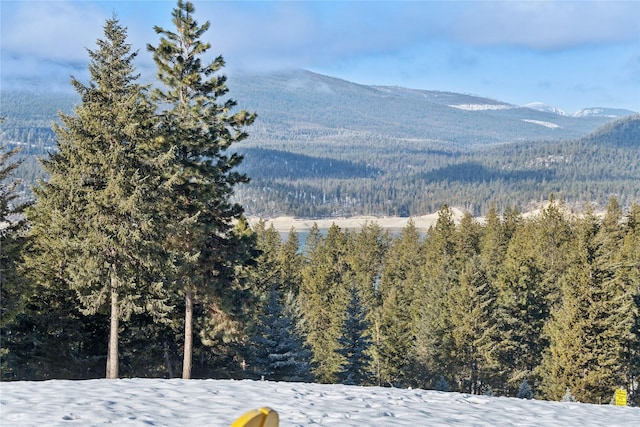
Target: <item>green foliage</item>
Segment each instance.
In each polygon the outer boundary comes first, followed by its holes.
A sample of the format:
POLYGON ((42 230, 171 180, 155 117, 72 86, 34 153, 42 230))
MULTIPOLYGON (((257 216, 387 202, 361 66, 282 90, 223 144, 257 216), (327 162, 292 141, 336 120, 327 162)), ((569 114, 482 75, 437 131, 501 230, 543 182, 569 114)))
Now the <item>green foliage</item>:
POLYGON ((329 229, 326 237, 316 236, 317 240, 312 251, 307 254, 308 262, 303 271, 299 297, 302 312, 305 319, 305 330, 308 344, 313 351, 314 373, 316 378, 322 383, 330 383, 336 381, 336 375, 344 361, 342 356, 335 351, 339 348, 338 339, 341 333, 341 329, 346 317, 344 309, 348 302, 347 284, 351 283, 351 270, 347 262, 348 244, 347 236, 335 224, 329 229))
POLYGON ((293 294, 289 293, 284 300, 284 304, 279 303, 280 297, 278 291, 272 289, 268 295, 268 299, 264 305, 263 313, 256 327, 256 331, 252 341, 254 345, 254 352, 251 369, 258 374, 258 378, 262 378, 275 381, 307 381, 311 379, 311 352, 305 345, 299 329, 299 314, 293 294))
POLYGON ((172 14, 173 31, 156 26, 155 30, 161 37, 158 46, 147 45, 157 65, 160 86, 153 91, 153 98, 160 108, 159 131, 161 135, 160 145, 175 153, 175 159, 168 169, 168 179, 173 183, 172 192, 163 202, 164 214, 172 219, 166 246, 171 255, 175 270, 173 275, 176 291, 185 294, 185 347, 183 369, 183 378, 191 377, 193 310, 194 304, 203 304, 210 315, 205 323, 211 332, 202 332, 211 338, 222 333, 224 340, 238 339, 241 334, 237 316, 232 315, 235 309, 243 300, 238 289, 232 285, 235 265, 243 262, 251 255, 237 251, 245 244, 235 240, 236 235, 230 232, 233 221, 241 217, 242 207, 230 200, 235 185, 249 181, 247 177, 236 170, 242 160, 242 155, 228 151, 232 145, 247 138, 244 128, 255 120, 255 115, 244 111, 232 112, 236 104, 227 94, 226 77, 219 74, 224 65, 223 57, 219 56, 209 63, 202 63, 211 45, 201 39, 210 27, 209 21, 200 26, 194 18, 195 9, 192 3, 179 0, 172 14))
POLYGON ((26 222, 23 213, 28 204, 19 201, 19 195, 16 190, 20 182, 12 177, 20 162, 9 162, 16 154, 18 150, 5 151, 4 147, 0 147, 0 293, 0 329, 19 312, 21 295, 24 291, 25 284, 19 274, 18 269, 21 262, 21 254, 25 241, 26 222))
MULTIPOLYGON (((418 284, 413 301, 413 311, 417 317, 414 321, 416 359, 429 373, 441 373, 448 377, 453 374, 450 360, 455 348, 453 333, 453 316, 449 304, 452 290, 458 286, 457 265, 455 257, 456 253, 455 225, 450 210, 445 204, 438 213, 438 219, 434 227, 430 228, 424 243, 425 262, 422 267, 422 282, 418 284)), ((431 383, 435 382, 436 378, 432 376, 426 380, 431 383)))
POLYGON ((165 305, 167 295, 161 281, 164 277, 161 245, 163 228, 156 212, 162 187, 160 169, 166 165, 167 156, 153 149, 153 109, 147 98, 144 88, 137 83, 133 61, 135 57, 126 41, 126 30, 114 18, 106 22, 104 29, 105 40, 98 40, 98 49, 89 52, 91 81, 87 86, 73 78, 71 82, 83 101, 75 109, 75 116, 60 114, 62 124, 54 127, 57 137, 57 150, 43 161, 43 167, 51 178, 34 189, 37 201, 28 213, 32 225, 30 234, 33 241, 25 262, 34 280, 43 284, 61 281, 76 292, 83 312, 87 314, 96 314, 110 303, 111 325, 109 377, 117 377, 117 346, 118 320, 127 319, 134 313, 148 312, 160 319, 171 308, 165 305))
POLYGON ((533 222, 528 222, 517 230, 511 240, 497 279, 496 287, 498 292, 497 301, 497 316, 496 335, 493 339, 496 353, 506 381, 501 387, 512 392, 524 378, 531 376, 534 368, 538 365, 541 352, 545 345, 542 330, 548 311, 545 295, 539 285, 543 281, 544 271, 540 264, 536 247, 535 228, 533 222))
MULTIPOLYGON (((382 274, 377 294, 378 298, 378 306, 374 339, 375 345, 374 362, 377 368, 378 384, 383 385, 400 386, 410 382, 409 368, 412 364, 411 353, 420 349, 414 348, 414 322, 418 315, 411 310, 417 286, 421 283, 421 266, 424 262, 421 237, 413 222, 409 221, 399 236, 392 241, 384 259, 382 274)), ((418 365, 415 370, 422 370, 418 365)))
POLYGON ((356 286, 352 286, 349 290, 351 296, 348 304, 346 307, 346 319, 341 329, 341 333, 338 339, 339 346, 336 352, 343 357, 344 361, 337 375, 340 383, 352 385, 365 385, 371 383, 371 337, 368 333, 369 326, 366 318, 367 312, 363 306, 356 286))
MULTIPOLYGON (((640 209, 637 204, 638 115, 613 122, 582 139, 575 139, 608 119, 559 118, 566 139, 541 142, 512 142, 523 134, 533 141, 551 137, 553 131, 522 121, 518 108, 480 114, 456 111, 448 105, 478 101, 462 95, 360 87, 308 73, 270 77, 279 81, 238 82, 239 92, 257 107, 271 101, 262 123, 229 98, 222 56, 204 64, 210 45, 202 40, 210 25, 196 23, 192 3, 180 1, 173 14, 174 32, 156 27, 161 39, 153 51, 160 82, 151 99, 137 81, 125 30, 114 20, 107 21, 104 40, 90 53, 90 84, 73 80, 78 104, 73 115, 65 108, 51 134, 47 109, 56 103, 43 95, 33 106, 42 116, 25 111, 24 95, 2 97, 13 110, 4 125, 0 177, 43 177, 34 192, 37 201, 29 211, 30 240, 25 240, 19 197, 27 194, 17 179, 1 186, 2 379, 97 378, 117 346, 106 341, 119 332, 121 364, 126 375, 173 377, 182 354, 183 375, 196 376, 238 378, 261 375, 276 379, 306 379, 310 356, 317 381, 429 387, 477 393, 487 391, 532 398, 529 380, 545 398, 561 399, 568 386, 582 402, 604 402, 615 387, 627 388, 631 401, 638 402, 640 369, 640 209), (247 201, 249 213, 319 216, 356 213, 410 215, 440 210, 437 224, 423 237, 411 222, 395 237, 369 222, 356 232, 332 226, 325 235, 314 225, 302 251, 294 229, 285 242, 261 221, 251 230, 239 204, 247 201), (539 214, 524 219, 519 209, 546 199, 548 194, 558 194, 539 214), (587 200, 608 208, 601 219, 588 206, 582 215, 569 215, 569 209, 587 200), (468 213, 456 224, 447 203, 467 208, 468 213), (50 150, 38 172, 32 157, 50 150), (298 95, 299 87, 315 96, 310 103, 298 95), (476 222, 471 215, 487 211, 485 223, 476 222), (237 154, 230 149, 244 140, 244 150, 237 154), (379 116, 382 104, 395 106, 379 116), (312 354, 301 346, 302 333, 312 354), (251 140, 244 130, 254 124, 251 140)), ((529 112, 542 121, 550 116, 529 112)))

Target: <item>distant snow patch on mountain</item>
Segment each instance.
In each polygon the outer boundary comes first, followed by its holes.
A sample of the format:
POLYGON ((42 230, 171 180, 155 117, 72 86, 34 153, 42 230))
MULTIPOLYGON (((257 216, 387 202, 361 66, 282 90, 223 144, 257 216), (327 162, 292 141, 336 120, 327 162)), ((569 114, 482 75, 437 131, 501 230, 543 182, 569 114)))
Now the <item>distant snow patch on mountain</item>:
POLYGON ((462 110, 471 111, 499 110, 511 109, 513 106, 506 104, 458 104, 456 105, 448 105, 450 107, 462 110))
POLYGON ((527 108, 543 112, 564 116, 568 115, 566 112, 559 108, 539 102, 535 102, 524 105, 525 108, 527 108))
POLYGON ((549 128, 554 129, 560 128, 560 126, 556 124, 546 121, 535 120, 529 119, 522 119, 522 121, 529 123, 535 124, 549 128))
POLYGON ((574 117, 599 117, 616 118, 634 114, 634 112, 630 110, 622 109, 607 108, 595 107, 583 109, 574 113, 574 117))

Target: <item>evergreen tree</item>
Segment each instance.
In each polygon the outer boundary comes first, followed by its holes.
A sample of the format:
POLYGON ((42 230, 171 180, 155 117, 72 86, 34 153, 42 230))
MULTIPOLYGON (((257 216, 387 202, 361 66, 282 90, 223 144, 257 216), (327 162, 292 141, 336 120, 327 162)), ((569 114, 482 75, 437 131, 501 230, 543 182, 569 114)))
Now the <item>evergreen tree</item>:
POLYGON ((361 300, 357 286, 353 285, 350 290, 351 296, 350 300, 346 308, 346 319, 341 331, 341 334, 338 340, 340 346, 336 351, 342 356, 345 361, 338 372, 338 378, 341 383, 353 385, 362 385, 369 384, 372 378, 371 371, 371 364, 372 358, 370 354, 371 346, 371 337, 368 333, 368 323, 366 319, 366 313, 361 300))
POLYGON ((474 394, 480 394, 483 385, 491 380, 494 367, 491 362, 491 343, 486 334, 493 328, 495 313, 495 291, 480 266, 480 262, 477 256, 469 259, 460 274, 459 282, 455 288, 451 290, 448 309, 451 314, 452 330, 455 358, 451 361, 455 368, 455 373, 462 390, 474 394))
POLYGON ((285 294, 291 293, 296 296, 298 296, 300 284, 302 280, 302 271, 304 263, 304 259, 299 250, 300 246, 298 234, 293 227, 289 231, 287 239, 281 246, 278 255, 278 267, 279 281, 285 294))
MULTIPOLYGON (((166 245, 172 254, 176 271, 174 277, 178 290, 183 294, 185 303, 183 378, 191 378, 193 340, 194 306, 198 302, 209 307, 204 311, 214 312, 222 323, 226 323, 225 314, 233 309, 226 304, 237 299, 224 294, 232 293, 230 273, 234 270, 232 266, 242 258, 237 252, 239 245, 234 243, 230 231, 233 219, 240 218, 242 207, 230 201, 235 185, 249 181, 247 177, 235 170, 242 160, 242 156, 228 152, 230 146, 245 139, 247 135, 243 129, 255 120, 255 115, 242 111, 231 113, 237 102, 227 97, 226 77, 218 74, 225 64, 221 55, 206 65, 201 62, 211 45, 200 40, 210 26, 209 21, 200 26, 194 18, 195 9, 192 3, 179 0, 172 14, 175 31, 154 27, 161 38, 158 47, 148 46, 157 65, 161 88, 154 91, 154 99, 159 103, 161 119, 160 127, 165 145, 177 153, 172 169, 175 184, 172 196, 165 201, 167 213, 176 221, 166 245)), ((227 330, 227 335, 232 335, 233 331, 227 330)))
POLYGON ((480 244, 482 232, 482 226, 473 218, 469 212, 466 212, 461 219, 460 224, 456 227, 455 240, 455 250, 456 256, 459 261, 458 264, 463 264, 475 256, 480 252, 480 244))
POLYGON ((10 162, 10 160, 19 150, 4 151, 4 147, 0 146, 0 293, 0 328, 4 328, 5 324, 13 318, 19 311, 21 296, 24 292, 23 288, 25 284, 18 272, 18 267, 21 262, 21 253, 25 242, 24 238, 26 223, 23 213, 28 203, 20 202, 17 188, 20 184, 19 180, 9 180, 21 162, 10 162))
POLYGON ((570 268, 560 277, 560 302, 551 312, 545 327, 545 331, 550 343, 544 354, 539 370, 542 378, 541 388, 546 397, 555 400, 560 399, 567 386, 571 387, 580 398, 589 400, 588 391, 589 386, 586 379, 585 373, 594 368, 593 354, 588 344, 589 334, 593 333, 590 313, 593 295, 592 290, 597 287, 597 274, 593 265, 596 250, 595 239, 599 227, 598 220, 592 212, 588 212, 575 226, 576 238, 570 252, 572 258, 570 268))
POLYGON ((634 203, 628 212, 624 229, 624 236, 620 253, 620 267, 615 274, 625 290, 625 299, 630 302, 627 312, 626 322, 628 326, 628 332, 623 343, 623 359, 625 367, 626 387, 629 394, 629 401, 640 406, 640 351, 640 264, 636 261, 640 260, 640 204, 634 203))
POLYGON ((540 288, 544 273, 538 263, 538 249, 535 243, 535 223, 528 221, 518 227, 510 241, 504 261, 501 266, 496 285, 497 296, 496 305, 496 324, 491 337, 493 352, 502 372, 503 382, 500 386, 507 395, 513 392, 522 379, 531 376, 538 365, 543 351, 547 344, 542 332, 549 308, 544 294, 540 288))
POLYGON ((612 201, 601 223, 590 211, 578 222, 576 246, 571 252, 572 259, 569 268, 562 278, 562 302, 554 311, 546 327, 550 340, 550 345, 540 370, 543 375, 543 389, 546 395, 553 399, 559 399, 566 385, 570 386, 578 398, 585 402, 598 403, 607 399, 612 389, 624 384, 624 346, 633 321, 632 298, 626 291, 626 282, 618 280, 621 269, 620 249, 622 232, 620 220, 622 215, 616 202, 612 201))
POLYGON ((494 283, 497 277, 499 268, 502 263, 505 256, 509 238, 506 234, 505 229, 499 216, 498 215, 494 204, 492 204, 485 218, 485 223, 480 240, 480 256, 482 267, 490 281, 494 283))
MULTIPOLYGON (((1 379, 9 376, 13 366, 8 361, 10 351, 7 344, 7 333, 18 314, 22 311, 25 298, 26 283, 17 271, 21 262, 21 255, 24 245, 25 223, 23 212, 26 204, 18 202, 17 188, 19 184, 18 180, 9 180, 20 162, 9 162, 18 150, 5 151, 4 147, 0 146, 0 359, 1 379)), ((0 116, 0 124, 3 120, 0 116)))
MULTIPOLYGON (((453 360, 454 344, 452 318, 452 314, 450 310, 450 292, 457 287, 458 281, 455 224, 450 210, 445 204, 439 212, 436 224, 430 228, 424 245, 425 261, 423 268, 423 280, 420 287, 416 293, 413 303, 416 308, 417 317, 414 324, 416 355, 418 362, 427 367, 426 372, 443 374, 448 377, 453 377, 453 368, 455 364, 453 360)), ((436 377, 431 376, 430 380, 432 385, 436 381, 436 377)))
POLYGON ((379 343, 381 338, 381 308, 380 285, 384 267, 384 260, 391 241, 388 231, 384 231, 376 222, 364 224, 361 230, 356 233, 351 233, 350 238, 353 249, 347 254, 349 265, 353 272, 353 279, 360 295, 362 307, 368 327, 367 333, 371 338, 373 347, 371 352, 373 369, 376 373, 376 378, 380 370, 380 359, 375 349, 375 343, 379 343))
POLYGON ((378 305, 377 302, 378 287, 382 273, 384 258, 390 242, 390 238, 388 232, 384 232, 381 226, 374 222, 363 224, 359 232, 351 234, 353 249, 348 255, 348 261, 350 266, 353 271, 355 283, 359 290, 365 308, 366 318, 370 321, 373 314, 373 309, 378 305))
POLYGON ((531 388, 526 379, 523 379, 519 387, 518 392, 516 397, 522 399, 529 399, 527 400, 533 399, 533 392, 531 388))
POLYGON ((147 99, 145 89, 135 82, 137 78, 133 64, 136 53, 132 53, 126 41, 126 29, 114 17, 105 23, 103 40, 98 40, 98 49, 89 52, 91 81, 87 86, 72 78, 72 83, 82 100, 75 110, 75 116, 61 114, 62 125, 54 127, 57 138, 57 151, 43 161, 43 167, 50 176, 49 182, 42 182, 34 190, 37 201, 28 213, 32 224, 31 235, 34 241, 26 261, 35 279, 48 283, 63 282, 76 292, 83 311, 88 314, 96 313, 107 304, 110 314, 110 332, 107 362, 107 378, 118 378, 118 341, 119 321, 128 319, 132 313, 148 312, 157 317, 163 316, 169 309, 164 303, 167 297, 162 283, 164 259, 157 243, 162 241, 162 216, 157 212, 162 184, 160 172, 168 158, 154 150, 153 109, 147 99))
POLYGON ((280 293, 282 293, 284 285, 282 284, 280 274, 280 263, 279 254, 282 246, 279 234, 272 225, 267 228, 265 220, 260 220, 254 227, 254 232, 256 236, 256 249, 260 252, 255 261, 255 265, 251 272, 253 286, 258 293, 268 293, 269 290, 276 290, 280 293))
POLYGON ((320 382, 333 383, 343 360, 336 350, 339 346, 338 340, 345 317, 344 307, 349 303, 345 284, 351 283, 351 272, 345 257, 348 252, 346 236, 335 223, 329 229, 326 238, 316 243, 315 251, 308 253, 309 261, 303 272, 303 280, 300 291, 299 299, 305 323, 307 342, 314 354, 314 374, 320 382))
MULTIPOLYGON (((373 340, 375 349, 374 360, 378 384, 397 386, 408 383, 408 373, 410 362, 410 356, 414 343, 413 327, 414 321, 414 315, 410 310, 416 289, 420 286, 421 278, 421 267, 424 262, 420 234, 411 219, 397 238, 392 241, 384 259, 384 265, 378 291, 379 307, 377 312, 375 333, 373 340)), ((420 366, 415 370, 421 370, 420 366)))
POLYGON ((284 306, 279 302, 280 296, 276 290, 269 291, 269 297, 257 327, 257 331, 252 340, 255 346, 255 352, 252 369, 260 375, 267 379, 277 381, 307 381, 311 379, 311 351, 305 347, 303 339, 300 335, 298 326, 299 316, 295 306, 295 299, 292 293, 288 293, 284 306))
POLYGON ((313 253, 317 250, 319 245, 323 242, 324 239, 319 229, 317 222, 314 222, 310 229, 305 241, 304 248, 304 252, 305 256, 309 257, 309 254, 313 253))
POLYGON ((539 285, 541 292, 545 295, 546 305, 550 307, 558 303, 560 291, 558 284, 560 282, 559 277, 568 267, 567 257, 572 240, 572 232, 566 206, 560 201, 556 201, 551 195, 549 205, 543 209, 541 213, 532 219, 535 229, 536 263, 543 272, 543 277, 539 285))

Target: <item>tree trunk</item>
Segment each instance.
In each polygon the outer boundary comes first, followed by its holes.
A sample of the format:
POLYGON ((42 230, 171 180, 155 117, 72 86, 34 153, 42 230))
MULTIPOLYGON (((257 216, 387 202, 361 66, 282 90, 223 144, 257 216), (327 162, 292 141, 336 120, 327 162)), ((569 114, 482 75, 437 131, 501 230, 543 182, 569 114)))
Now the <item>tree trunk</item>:
POLYGON ((187 289, 185 293, 185 334, 184 347, 183 370, 182 379, 191 379, 192 357, 193 335, 192 327, 193 317, 193 292, 191 289, 187 289))
POLYGON ((110 331, 109 343, 108 348, 107 365, 106 378, 110 379, 114 379, 118 378, 118 340, 119 318, 118 296, 116 284, 116 279, 114 275, 112 275, 110 280, 111 284, 111 308, 110 331))

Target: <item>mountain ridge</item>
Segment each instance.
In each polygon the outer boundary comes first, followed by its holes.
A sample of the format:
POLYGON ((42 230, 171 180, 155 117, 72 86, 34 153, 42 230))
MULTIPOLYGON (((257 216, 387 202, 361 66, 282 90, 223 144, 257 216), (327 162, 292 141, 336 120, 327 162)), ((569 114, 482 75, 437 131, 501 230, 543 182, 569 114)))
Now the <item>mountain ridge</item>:
MULTIPOLYGON (((242 109, 258 112, 258 119, 249 130, 249 138, 233 148, 246 157, 238 171, 249 175, 251 183, 237 187, 235 200, 244 206, 248 215, 265 217, 292 216, 310 218, 367 215, 378 216, 418 216, 438 211, 443 204, 460 207, 475 215, 483 214, 491 203, 525 209, 547 199, 552 193, 574 205, 586 202, 604 204, 611 195, 617 195, 624 207, 640 199, 638 114, 616 119, 596 116, 572 117, 513 105, 494 99, 472 95, 384 86, 369 86, 303 71, 238 78, 229 79, 230 94, 242 109)), ((55 139, 51 127, 57 108, 70 113, 75 99, 68 94, 19 94, 2 92, 0 114, 4 115, 0 145, 21 146, 22 178, 27 185, 39 175, 37 158, 54 149, 55 139)))
POLYGON ((514 105, 486 97, 442 91, 433 91, 392 86, 368 86, 303 70, 265 75, 247 75, 231 77, 229 83, 232 95, 244 107, 259 114, 253 133, 261 142, 274 140, 268 135, 276 131, 278 139, 297 140, 294 129, 319 138, 334 137, 339 140, 340 131, 350 131, 352 140, 367 140, 373 135, 393 141, 408 139, 464 145, 481 145, 529 140, 570 139, 582 137, 613 118, 590 114, 583 117, 565 116, 514 105))

